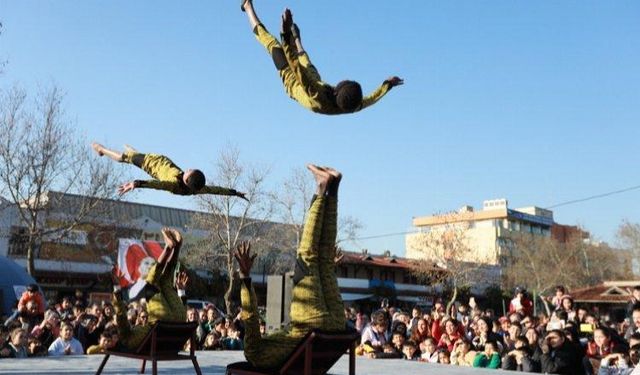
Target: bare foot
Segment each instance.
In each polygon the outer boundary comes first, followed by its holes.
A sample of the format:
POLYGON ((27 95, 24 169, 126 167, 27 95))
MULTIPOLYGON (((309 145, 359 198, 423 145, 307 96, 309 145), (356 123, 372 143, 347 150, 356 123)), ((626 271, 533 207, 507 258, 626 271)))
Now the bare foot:
POLYGON ((125 144, 124 147, 127 152, 137 153, 138 151, 136 149, 131 146, 127 144, 125 144))
POLYGON ((175 242, 175 246, 178 248, 181 247, 182 243, 182 239, 183 240, 180 232, 176 229, 171 228, 169 229, 175 242))
POLYGON ((103 152, 104 146, 96 142, 93 142, 92 145, 91 145, 94 150, 99 156, 103 156, 104 154, 103 152))
POLYGON ((164 239, 165 245, 166 247, 171 248, 175 248, 177 243, 176 239, 174 237, 173 232, 170 228, 166 227, 161 230, 164 239))
POLYGON ((321 167, 327 172, 333 176, 335 180, 335 182, 340 182, 342 177, 342 173, 333 168, 325 166, 321 167))
POLYGON ((319 193, 325 193, 329 184, 333 181, 333 176, 328 172, 321 167, 312 164, 308 164, 307 167, 313 174, 317 184, 319 193))
POLYGON ((252 0, 241 0, 241 9, 244 13, 245 11, 245 6, 252 6, 252 0))
POLYGON ((292 14, 289 8, 285 8, 284 13, 283 11, 282 18, 281 31, 283 34, 287 34, 291 33, 291 29, 293 24, 293 21, 292 14))

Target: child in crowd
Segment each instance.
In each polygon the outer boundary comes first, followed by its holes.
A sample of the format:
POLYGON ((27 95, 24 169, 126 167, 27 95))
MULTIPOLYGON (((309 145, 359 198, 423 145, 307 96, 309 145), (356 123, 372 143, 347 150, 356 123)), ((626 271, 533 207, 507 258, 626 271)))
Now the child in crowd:
POLYGON ((27 346, 28 340, 28 336, 26 332, 23 328, 17 328, 12 331, 10 336, 11 340, 9 346, 11 351, 10 358, 28 358, 28 351, 27 346))
POLYGON ((420 353, 418 350, 416 343, 410 340, 408 341, 404 342, 402 351, 403 353, 403 358, 406 360, 418 361, 420 358, 420 353))
POLYGON ((73 327, 67 323, 62 323, 60 330, 60 335, 50 346, 48 350, 49 356, 79 355, 84 354, 84 351, 82 345, 78 340, 73 337, 73 327))
POLYGON ((501 358, 497 343, 493 341, 487 341, 484 346, 484 351, 477 353, 474 360, 473 367, 480 368, 487 368, 496 369, 500 368, 501 364, 501 358))
POLYGON ((365 347, 366 344, 376 352, 382 351, 382 346, 387 343, 387 339, 386 334, 389 323, 386 314, 382 311, 377 311, 372 314, 371 322, 363 331, 361 338, 361 348, 366 352, 372 352, 365 347))
POLYGON ((210 332, 206 337, 204 341, 203 348, 203 350, 222 350, 223 348, 219 337, 217 333, 213 332, 210 332))
POLYGON ((100 336, 98 345, 93 345, 88 348, 86 354, 90 355, 97 354, 103 354, 112 347, 112 334, 108 331, 104 331, 100 336))
POLYGON ((472 346, 471 342, 465 339, 458 339, 454 344, 454 348, 451 354, 451 363, 455 365, 467 367, 472 367, 476 352, 472 350, 472 346))
POLYGON ((438 350, 438 363, 443 364, 450 364, 450 352, 447 350, 443 348, 442 348, 438 350))
POLYGON ((420 347, 421 353, 421 360, 426 362, 433 363, 438 363, 438 354, 437 345, 435 339, 431 337, 427 337, 423 342, 420 347))

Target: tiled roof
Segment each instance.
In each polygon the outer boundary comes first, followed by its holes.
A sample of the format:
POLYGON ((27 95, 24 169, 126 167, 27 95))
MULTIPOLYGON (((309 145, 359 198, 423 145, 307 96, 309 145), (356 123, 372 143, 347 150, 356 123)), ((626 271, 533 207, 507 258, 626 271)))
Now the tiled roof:
MULTIPOLYGON (((590 287, 573 290, 570 293, 575 302, 606 303, 610 303, 623 304, 628 302, 631 296, 630 287, 610 285, 614 283, 606 283, 609 285, 602 284, 590 287)), ((637 284, 640 285, 640 280, 637 284)))
MULTIPOLYGON (((368 254, 370 253, 343 252, 344 256, 340 263, 341 264, 349 264, 373 266, 388 268, 405 269, 407 270, 413 268, 412 261, 406 258, 391 256, 368 254)), ((439 268, 434 265, 434 269, 439 268)))

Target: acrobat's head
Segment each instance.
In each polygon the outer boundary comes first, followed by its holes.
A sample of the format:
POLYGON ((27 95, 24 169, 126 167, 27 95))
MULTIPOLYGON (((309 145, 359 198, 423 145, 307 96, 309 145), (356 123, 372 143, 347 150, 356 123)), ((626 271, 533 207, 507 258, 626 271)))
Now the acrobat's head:
POLYGON ((343 81, 339 82, 335 88, 336 103, 338 107, 346 112, 353 112, 361 106, 363 97, 361 85, 355 81, 345 80, 343 81))
POLYGON ((206 180, 203 172, 197 169, 190 169, 185 172, 183 176, 183 181, 192 192, 196 192, 203 188, 206 184, 206 180))

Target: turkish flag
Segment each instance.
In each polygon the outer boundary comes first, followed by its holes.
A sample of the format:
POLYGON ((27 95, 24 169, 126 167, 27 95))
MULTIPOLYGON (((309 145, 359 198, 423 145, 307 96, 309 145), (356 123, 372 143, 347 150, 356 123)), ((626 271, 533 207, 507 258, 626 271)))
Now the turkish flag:
POLYGON ((139 267, 143 259, 150 257, 157 260, 164 249, 160 243, 153 241, 141 241, 133 239, 119 239, 118 254, 118 267, 122 272, 124 277, 120 282, 121 286, 127 287, 136 282, 140 276, 139 267))

